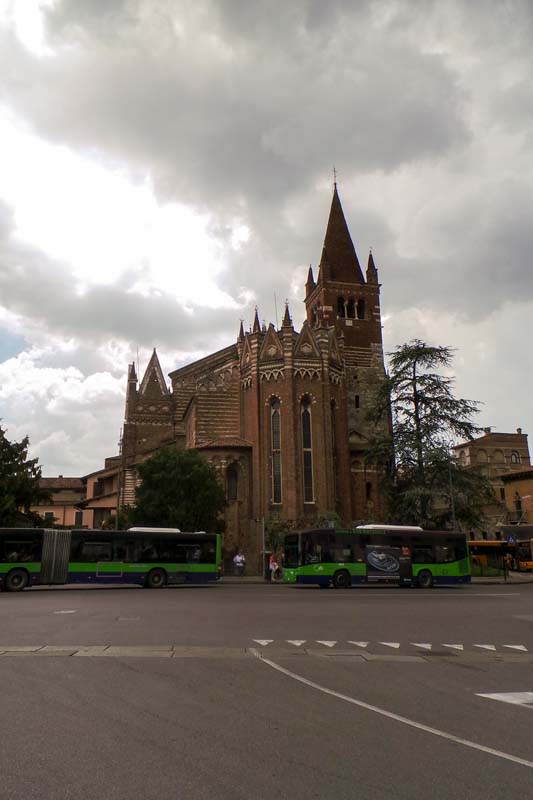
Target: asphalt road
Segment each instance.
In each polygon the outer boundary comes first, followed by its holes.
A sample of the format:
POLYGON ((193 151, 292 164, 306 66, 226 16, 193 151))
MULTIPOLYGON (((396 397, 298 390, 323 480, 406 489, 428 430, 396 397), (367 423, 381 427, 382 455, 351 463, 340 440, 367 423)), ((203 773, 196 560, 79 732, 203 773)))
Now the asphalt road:
POLYGON ((529 798, 533 781, 533 586, 481 586, 423 591, 376 588, 341 591, 275 586, 221 584, 205 588, 175 588, 152 592, 139 589, 42 589, 0 596, 0 799, 53 798, 227 798, 427 798, 529 798), (501 694, 501 699, 479 696, 501 694))

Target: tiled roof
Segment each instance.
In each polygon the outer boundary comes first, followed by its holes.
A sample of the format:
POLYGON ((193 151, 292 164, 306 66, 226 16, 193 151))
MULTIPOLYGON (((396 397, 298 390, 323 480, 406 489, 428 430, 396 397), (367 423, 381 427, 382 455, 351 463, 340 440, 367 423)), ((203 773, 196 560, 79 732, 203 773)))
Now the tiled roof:
POLYGON ((252 448, 252 443, 246 440, 235 437, 228 437, 226 438, 221 438, 212 440, 202 445, 198 445, 196 449, 234 448, 252 448))
POLYGON ((44 477, 40 478, 39 483, 40 488, 45 489, 77 489, 84 490, 84 483, 82 479, 78 477, 68 477, 58 476, 56 477, 44 477))

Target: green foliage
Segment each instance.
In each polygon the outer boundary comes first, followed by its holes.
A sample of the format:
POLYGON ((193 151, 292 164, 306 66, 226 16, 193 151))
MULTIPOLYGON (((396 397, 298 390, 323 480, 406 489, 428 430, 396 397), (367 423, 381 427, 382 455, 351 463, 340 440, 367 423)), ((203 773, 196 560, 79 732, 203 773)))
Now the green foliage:
POLYGON ((390 356, 390 371, 387 381, 377 388, 370 419, 377 425, 386 413, 391 413, 393 438, 377 434, 368 455, 386 466, 385 492, 389 519, 397 523, 418 524, 426 528, 450 527, 454 520, 468 527, 481 525, 484 505, 493 497, 491 485, 481 473, 470 467, 462 467, 451 454, 451 445, 458 440, 471 440, 480 429, 471 419, 479 410, 479 403, 455 397, 453 393, 454 380, 449 374, 454 352, 448 347, 429 345, 419 340, 414 340, 397 348, 390 356))
POLYGON ((136 506, 132 514, 134 524, 148 526, 177 527, 185 531, 205 530, 210 531, 220 530, 219 514, 225 506, 225 494, 217 479, 214 468, 194 450, 179 450, 172 448, 164 448, 147 461, 139 465, 138 470, 142 483, 136 490, 136 506))
POLYGON ((29 440, 26 436, 19 442, 10 442, 7 438, 4 430, 0 426, 0 527, 32 525, 40 519, 39 514, 32 514, 29 507, 49 498, 49 494, 38 487, 41 476, 41 469, 38 465, 38 459, 28 459, 28 450, 29 440))
POLYGON ((277 552, 283 548, 284 540, 285 535, 295 529, 294 523, 282 518, 277 512, 272 512, 265 521, 265 544, 267 549, 277 552))

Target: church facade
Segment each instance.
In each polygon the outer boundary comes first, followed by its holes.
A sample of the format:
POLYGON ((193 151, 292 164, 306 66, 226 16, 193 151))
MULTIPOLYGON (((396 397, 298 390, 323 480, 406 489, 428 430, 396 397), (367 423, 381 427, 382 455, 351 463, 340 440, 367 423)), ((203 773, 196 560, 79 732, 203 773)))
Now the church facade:
POLYGON ((120 504, 134 503, 136 465, 162 447, 195 448, 214 465, 226 491, 224 547, 227 558, 239 547, 246 553, 249 565, 259 567, 263 524, 274 516, 306 527, 335 512, 345 524, 382 519, 383 510, 378 469, 365 458, 371 433, 365 418, 375 385, 385 377, 381 329, 380 288, 372 253, 363 275, 335 185, 317 278, 310 267, 305 290, 306 318, 300 331, 294 329, 288 305, 280 328, 260 326, 257 309, 252 331, 245 332, 242 324, 236 341, 228 347, 170 373, 168 387, 155 351, 139 384, 133 363, 129 369, 121 459, 120 504))

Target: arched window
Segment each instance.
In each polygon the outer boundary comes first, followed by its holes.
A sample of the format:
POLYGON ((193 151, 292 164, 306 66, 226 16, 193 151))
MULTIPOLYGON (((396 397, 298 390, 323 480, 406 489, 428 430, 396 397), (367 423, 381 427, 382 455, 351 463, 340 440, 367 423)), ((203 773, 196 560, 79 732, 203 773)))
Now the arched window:
POLYGON ((313 478, 312 447, 311 414, 309 399, 304 399, 301 404, 301 422, 302 440, 303 462, 303 477, 304 503, 310 503, 314 502, 313 478))
POLYGON ((347 305, 347 312, 346 314, 348 318, 354 319, 356 316, 355 301, 353 298, 349 298, 347 305))
POLYGON ((335 501, 336 501, 340 498, 339 484, 338 463, 337 440, 337 425, 336 412, 337 412, 335 400, 331 400, 331 421, 332 443, 333 470, 334 478, 335 501))
POLYGON ((226 473, 227 501, 228 503, 232 503, 236 502, 238 495, 238 470, 237 465, 234 463, 228 466, 226 473))
POLYGON ((366 501, 368 502, 372 500, 372 484, 370 481, 366 481, 365 486, 365 491, 366 501))
POLYGON ((354 403, 356 411, 357 410, 359 410, 360 406, 360 398, 359 394, 356 394, 354 398, 354 403))
POLYGON ((280 402, 278 398, 274 398, 271 403, 271 453, 272 475, 272 503, 282 503, 281 465, 281 439, 280 402))
POLYGON ((311 310, 311 319, 312 327, 316 327, 317 325, 317 312, 315 307, 314 306, 311 310))
POLYGON ((365 317, 365 300, 362 298, 360 298, 357 303, 357 318, 360 319, 364 319, 365 317))
POLYGON ((337 313, 339 317, 343 318, 346 316, 345 301, 343 296, 339 296, 337 302, 337 313))
POLYGON ((511 453, 510 460, 512 464, 520 464, 520 456, 518 452, 516 451, 512 451, 511 453))

